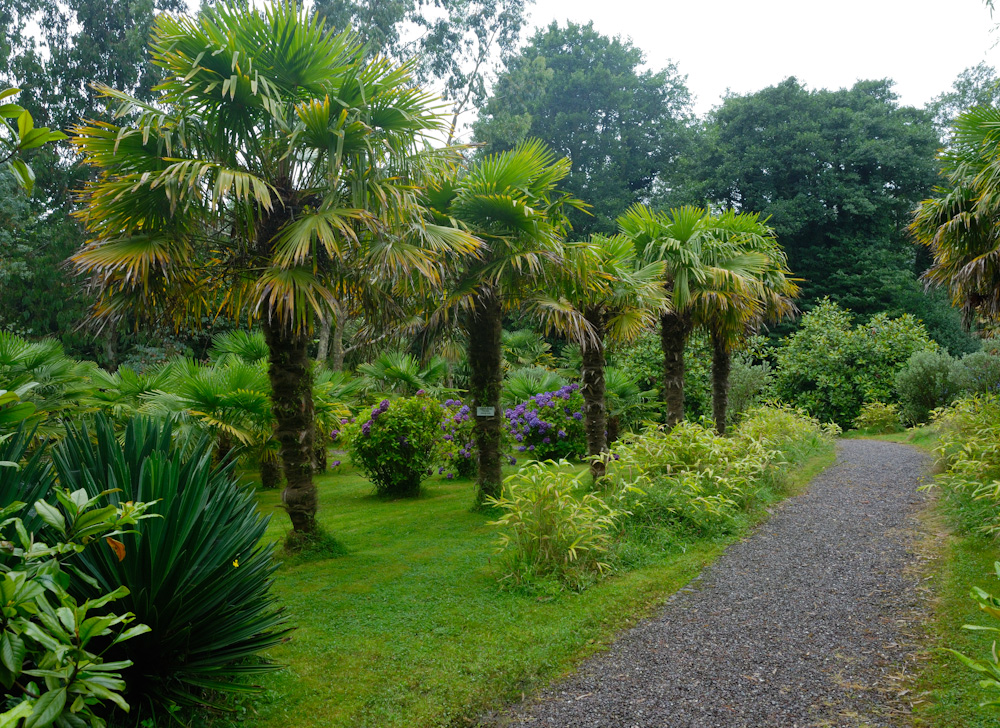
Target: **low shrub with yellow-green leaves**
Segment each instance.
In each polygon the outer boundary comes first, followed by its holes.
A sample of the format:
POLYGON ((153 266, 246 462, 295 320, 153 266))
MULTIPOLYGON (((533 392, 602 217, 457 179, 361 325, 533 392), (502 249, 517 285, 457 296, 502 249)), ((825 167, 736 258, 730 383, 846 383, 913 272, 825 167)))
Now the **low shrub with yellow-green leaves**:
POLYGON ((863 404, 861 409, 853 424, 857 429, 876 434, 882 434, 898 432, 905 429, 901 419, 900 407, 896 404, 890 404, 876 401, 863 404))
POLYGON ((500 532, 495 562, 502 584, 524 586, 547 580, 577 589, 615 567, 635 566, 654 554, 692 540, 723 535, 736 529, 750 508, 780 491, 782 475, 791 464, 828 448, 836 431, 790 407, 763 406, 750 410, 732 437, 721 437, 700 423, 682 422, 669 431, 654 426, 615 445, 615 453, 606 457, 607 475, 589 488, 584 482, 586 475, 567 473, 565 462, 532 463, 505 480, 503 495, 490 503, 504 512, 492 525, 500 532))
POLYGON ((970 396, 959 400, 951 406, 935 412, 934 423, 938 439, 935 449, 939 465, 945 470, 935 481, 955 503, 963 524, 966 528, 994 533, 1000 532, 1000 394, 970 396))

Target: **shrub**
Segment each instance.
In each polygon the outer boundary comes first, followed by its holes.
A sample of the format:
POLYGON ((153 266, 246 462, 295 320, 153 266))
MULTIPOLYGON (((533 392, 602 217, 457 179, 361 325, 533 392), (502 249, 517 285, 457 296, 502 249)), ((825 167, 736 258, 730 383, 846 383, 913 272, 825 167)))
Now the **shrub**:
POLYGON ((128 595, 128 589, 120 585, 81 603, 66 590, 72 576, 64 562, 88 548, 100 550, 109 544, 120 549, 124 531, 142 519, 149 504, 129 503, 122 506, 97 507, 104 495, 90 497, 83 491, 57 490, 54 505, 38 500, 31 509, 55 538, 50 545, 29 534, 18 514, 24 513, 25 504, 17 501, 0 508, 0 525, 2 569, 0 575, 0 683, 5 689, 4 713, 0 713, 0 725, 42 728, 50 725, 101 728, 107 725, 101 715, 112 704, 127 712, 130 707, 122 695, 126 686, 120 672, 132 664, 127 661, 105 661, 103 653, 149 631, 149 627, 139 624, 126 628, 134 619, 133 613, 116 614, 108 611, 107 605, 128 595))
POLYGON ((949 496, 960 501, 959 513, 966 528, 991 532, 1000 532, 1000 395, 977 395, 959 399, 948 408, 937 411, 933 419, 939 440, 934 450, 945 472, 934 482, 943 487, 949 496))
POLYGON ((873 402, 864 404, 858 416, 854 421, 854 425, 857 429, 879 434, 897 432, 904 429, 900 417, 900 409, 898 405, 879 402, 873 402))
POLYGON ((450 478, 456 474, 460 477, 475 477, 478 471, 478 452, 474 435, 474 424, 470 412, 470 408, 458 399, 449 399, 444 402, 440 437, 437 444, 437 452, 435 460, 440 463, 439 471, 448 473, 450 478))
POLYGON ((799 330, 790 336, 776 354, 775 390, 780 398, 806 410, 811 416, 846 427, 857 417, 864 402, 877 401, 895 403, 895 375, 915 352, 938 350, 922 324, 907 313, 895 320, 881 313, 852 329, 850 314, 826 298, 803 317, 799 330))
POLYGON ((730 377, 728 416, 729 424, 734 425, 739 422, 745 412, 751 408, 772 397, 773 383, 773 372, 770 364, 766 361, 759 364, 753 364, 750 358, 741 354, 733 356, 730 377))
POLYGON ((604 560, 610 548, 615 521, 621 514, 592 492, 579 496, 580 478, 556 469, 570 465, 565 461, 544 463, 536 461, 526 464, 518 473, 505 478, 503 494, 499 499, 488 499, 487 504, 505 511, 500 518, 490 524, 499 530, 498 560, 501 583, 521 586, 549 577, 574 588, 583 588, 595 572, 602 572, 610 568, 604 560))
POLYGON ((515 450, 537 460, 559 459, 571 457, 580 458, 587 453, 586 436, 583 415, 584 403, 577 384, 569 384, 558 390, 537 395, 515 407, 506 409, 503 424, 505 431, 515 450))
POLYGON ((111 488, 110 504, 123 508, 130 502, 152 502, 148 512, 162 516, 142 521, 120 539, 125 557, 110 548, 87 549, 73 561, 80 578, 73 581, 72 591, 82 598, 94 598, 121 585, 129 591, 117 602, 150 628, 150 632, 111 649, 107 656, 135 663, 124 672, 131 700, 136 698, 155 710, 178 704, 204 702, 203 690, 246 692, 248 686, 233 680, 277 668, 257 658, 259 653, 283 641, 290 630, 270 591, 275 564, 272 559, 273 544, 261 544, 269 519, 259 514, 252 490, 240 484, 232 474, 233 465, 213 466, 213 452, 208 435, 174 444, 171 424, 136 419, 126 424, 121 445, 108 419, 98 416, 94 429, 69 427, 66 438, 53 449, 52 456, 60 483, 65 487, 84 490, 92 497, 111 488))
POLYGON ((502 404, 509 406, 528 400, 536 395, 557 390, 566 385, 568 381, 557 373, 540 367, 530 367, 515 370, 509 373, 505 378, 502 394, 502 404))
POLYGON ((395 497, 416 496, 433 463, 437 452, 435 445, 442 432, 443 409, 439 403, 431 397, 422 394, 411 398, 398 399, 391 403, 387 398, 365 416, 359 417, 353 427, 349 442, 349 450, 352 460, 370 479, 379 495, 395 497))
POLYGON ((912 424, 919 424, 927 421, 931 410, 948 404, 958 396, 962 385, 961 381, 962 373, 954 359, 944 352, 933 351, 921 351, 913 354, 902 369, 897 373, 895 382, 903 417, 912 424))
POLYGON ((609 461, 603 488, 608 492, 621 494, 631 514, 629 520, 631 528, 640 532, 670 527, 702 536, 727 531, 742 508, 753 495, 754 485, 763 473, 768 454, 764 448, 717 435, 710 429, 696 423, 682 422, 667 433, 658 427, 627 438, 615 448, 615 457, 609 461))
POLYGON ((968 354, 959 361, 960 380, 963 391, 972 394, 1000 394, 1000 355, 981 351, 968 354))
POLYGON ((802 409, 783 404, 770 403, 752 408, 748 411, 734 433, 734 437, 745 441, 758 443, 770 451, 780 454, 781 458, 775 462, 779 464, 799 461, 815 454, 830 443, 842 430, 834 423, 822 423, 802 409))

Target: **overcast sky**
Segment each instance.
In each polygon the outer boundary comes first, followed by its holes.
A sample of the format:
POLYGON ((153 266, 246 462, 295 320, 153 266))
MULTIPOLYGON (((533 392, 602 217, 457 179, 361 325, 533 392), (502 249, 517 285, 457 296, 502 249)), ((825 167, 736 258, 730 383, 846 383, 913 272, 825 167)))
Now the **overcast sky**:
POLYGON ((531 25, 591 21, 602 34, 627 36, 645 53, 648 66, 657 71, 672 60, 686 76, 699 115, 714 107, 728 88, 735 93, 753 92, 794 75, 811 89, 849 87, 858 79, 893 78, 902 103, 920 106, 950 87, 959 72, 982 61, 1000 66, 1000 50, 994 46, 999 36, 991 32, 994 22, 981 0, 768 0, 537 0, 531 11, 531 25))

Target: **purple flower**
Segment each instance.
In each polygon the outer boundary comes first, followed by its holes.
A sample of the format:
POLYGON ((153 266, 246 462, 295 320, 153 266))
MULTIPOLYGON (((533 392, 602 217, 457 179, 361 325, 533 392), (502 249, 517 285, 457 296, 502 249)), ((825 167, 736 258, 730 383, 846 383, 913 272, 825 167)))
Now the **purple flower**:
POLYGON ((341 418, 340 421, 341 424, 346 424, 349 422, 348 418, 341 418))
POLYGON ((447 433, 444 437, 444 440, 448 441, 452 441, 453 439, 452 435, 448 434, 447 433))
POLYGON ((367 422, 362 425, 362 431, 363 435, 367 436, 370 434, 371 424, 370 422, 367 422))
POLYGON ((439 475, 443 473, 444 469, 443 465, 442 467, 441 465, 438 470, 438 473, 439 475))
POLYGON ((340 431, 336 429, 332 429, 330 433, 330 437, 331 439, 335 439, 339 436, 340 432, 340 431))
POLYGON ((567 433, 563 430, 560 429, 557 434, 559 438, 563 438, 567 437, 567 433))
POLYGON ((522 445, 517 448, 517 449, 519 452, 523 452, 527 450, 527 447, 523 445, 522 445))
POLYGON ((518 442, 522 442, 523 440, 523 434, 518 433, 518 434, 515 435, 515 438, 518 442))
POLYGON ((382 411, 377 409, 373 409, 371 413, 370 418, 371 421, 375 421, 382 412, 380 412, 382 411))
POLYGON ((426 394, 425 390, 423 389, 419 389, 416 393, 415 397, 416 396, 422 396, 426 394))
POLYGON ((508 461, 510 465, 514 465, 518 462, 516 458, 512 456, 508 456, 508 461))
POLYGON ((613 455, 614 460, 618 461, 619 459, 620 461, 620 455, 616 453, 613 455))
POLYGON ((388 409, 390 403, 388 399, 383 399, 385 400, 382 400, 379 406, 382 411, 384 411, 388 409))
POLYGON ((534 451, 535 447, 534 445, 529 445, 528 448, 529 451, 534 451))
POLYGON ((448 473, 446 477, 448 478, 446 479, 453 479, 454 475, 453 473, 448 473))
POLYGON ((336 467, 342 464, 340 460, 335 460, 337 461, 333 461, 332 466, 335 467, 336 467))
POLYGON ((572 416, 576 421, 582 420, 582 413, 580 412, 576 412, 572 414, 572 416))
POLYGON ((542 441, 543 444, 549 444, 551 443, 551 439, 549 437, 545 437, 542 441))

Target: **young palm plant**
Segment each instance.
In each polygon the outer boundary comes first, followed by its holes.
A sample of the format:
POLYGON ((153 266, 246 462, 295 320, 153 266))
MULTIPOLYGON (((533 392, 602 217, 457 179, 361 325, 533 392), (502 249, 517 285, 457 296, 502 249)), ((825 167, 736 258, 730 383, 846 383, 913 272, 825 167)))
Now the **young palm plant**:
POLYGON ((78 271, 91 277, 100 296, 93 315, 110 320, 128 310, 190 324, 215 311, 236 320, 259 319, 268 349, 272 407, 287 485, 283 500, 293 527, 287 543, 294 547, 316 530, 317 497, 313 481, 314 417, 308 351, 313 314, 321 314, 344 289, 417 272, 425 287, 441 283, 441 253, 470 254, 479 241, 452 226, 428 223, 418 199, 423 140, 444 127, 435 100, 413 84, 410 65, 399 67, 384 59, 366 60, 363 46, 352 33, 333 33, 301 7, 282 2, 257 11, 244 5, 215 5, 193 18, 160 14, 152 30, 152 62, 165 70, 158 100, 148 104, 106 86, 99 89, 118 104, 116 123, 94 122, 75 129, 74 144, 87 163, 102 170, 100 180, 84 190, 81 217, 92 235, 89 245, 73 258, 78 271))

